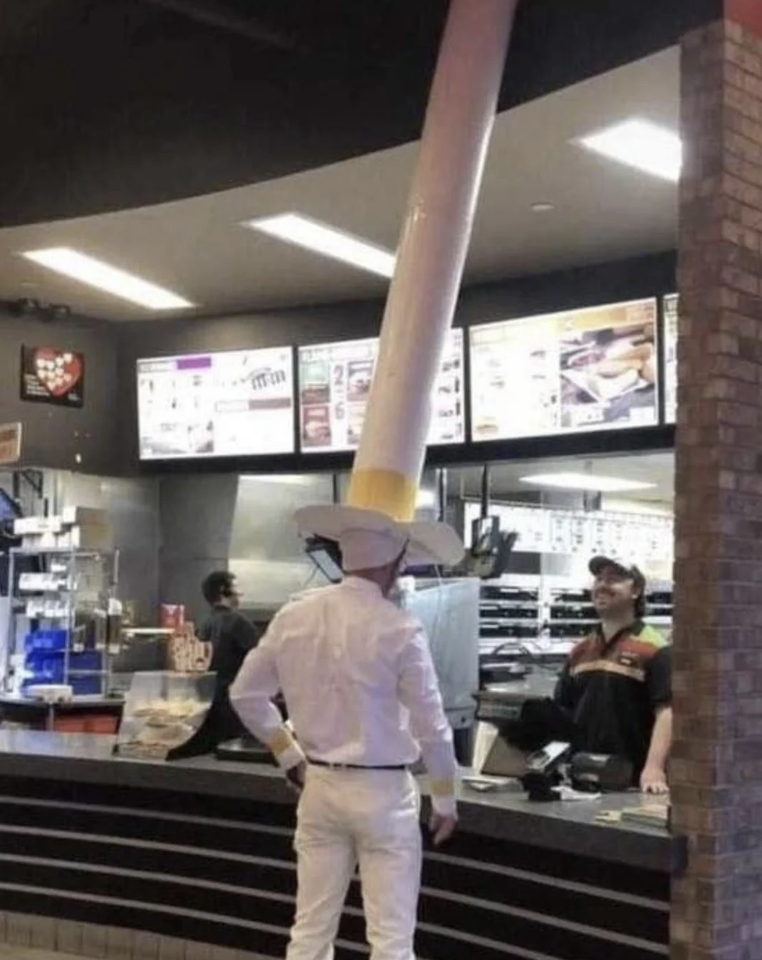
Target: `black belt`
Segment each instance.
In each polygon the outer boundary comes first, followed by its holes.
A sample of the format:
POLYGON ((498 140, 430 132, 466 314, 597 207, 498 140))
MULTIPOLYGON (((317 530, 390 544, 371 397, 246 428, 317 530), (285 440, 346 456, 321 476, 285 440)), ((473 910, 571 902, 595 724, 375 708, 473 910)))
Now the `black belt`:
POLYGON ((337 770, 359 770, 374 771, 378 770, 391 771, 403 771, 407 769, 407 765, 402 764, 398 765, 377 765, 373 766, 369 765, 335 763, 309 758, 307 758, 307 762, 311 765, 337 770))

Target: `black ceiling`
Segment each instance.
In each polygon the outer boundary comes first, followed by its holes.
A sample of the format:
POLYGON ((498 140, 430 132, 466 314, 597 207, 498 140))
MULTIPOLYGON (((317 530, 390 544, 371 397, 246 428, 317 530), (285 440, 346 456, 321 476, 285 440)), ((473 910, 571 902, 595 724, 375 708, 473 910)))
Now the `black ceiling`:
MULTIPOLYGON (((446 12, 446 0, 0 0, 0 124, 4 149, 0 155, 0 227, 67 217, 180 198, 267 179, 415 139, 420 133, 427 93, 446 12)), ((671 45, 688 29, 721 16, 721 0, 521 0, 500 105, 506 108, 671 45)))

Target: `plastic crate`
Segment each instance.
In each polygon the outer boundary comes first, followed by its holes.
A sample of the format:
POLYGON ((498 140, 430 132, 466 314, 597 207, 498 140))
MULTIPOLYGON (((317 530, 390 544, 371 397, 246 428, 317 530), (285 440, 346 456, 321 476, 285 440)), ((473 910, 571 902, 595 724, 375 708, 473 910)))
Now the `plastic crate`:
POLYGON ((25 638, 25 650, 28 653, 43 652, 63 652, 66 648, 68 640, 68 631, 61 629, 42 629, 28 633, 25 638))
POLYGON ((70 672, 83 671, 99 671, 103 669, 103 655, 101 651, 85 651, 81 652, 72 652, 69 657, 69 668, 70 672))
POLYGON ((69 678, 68 684, 72 687, 73 696, 97 696, 102 694, 102 678, 98 676, 82 676, 78 677, 74 676, 69 678))
POLYGON ((25 660, 25 670, 31 674, 23 683, 24 687, 37 683, 46 683, 59 684, 63 682, 64 670, 64 656, 36 653, 27 656, 25 660))

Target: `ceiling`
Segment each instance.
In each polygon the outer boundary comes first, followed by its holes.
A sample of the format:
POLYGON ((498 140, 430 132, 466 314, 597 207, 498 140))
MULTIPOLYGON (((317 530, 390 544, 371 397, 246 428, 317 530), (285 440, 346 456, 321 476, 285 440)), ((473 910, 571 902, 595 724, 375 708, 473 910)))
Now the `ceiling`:
MULTIPOLYGON (((418 137, 449 0, 31 0, 2 0, 0 22, 0 119, 5 149, 0 152, 0 225, 7 227, 114 211, 196 196, 271 179, 410 142, 418 137)), ((677 44, 687 32, 722 16, 723 0, 673 0, 669 4, 639 0, 520 0, 498 103, 504 111, 677 44)))
MULTIPOLYGON (((549 494, 560 492, 522 483, 519 478, 538 473, 583 472, 613 478, 654 484, 652 488, 609 495, 614 500, 623 499, 670 507, 674 499, 674 451, 583 458, 557 458, 497 463, 490 464, 490 490, 492 499, 510 499, 518 493, 536 492, 542 489, 549 494)), ((481 493, 482 467, 448 468, 448 485, 450 492, 477 499, 481 493)))
MULTIPOLYGON (((147 319, 158 316, 59 277, 20 258, 19 251, 52 246, 72 246, 165 286, 192 301, 197 307, 180 315, 215 315, 313 303, 384 297, 387 281, 241 228, 241 220, 295 209, 394 249, 417 152, 414 143, 281 178, 205 196, 116 213, 0 230, 0 300, 26 297, 70 305, 77 313, 110 320, 147 319)), ((614 121, 637 114, 677 130, 679 107, 679 54, 672 48, 500 114, 495 125, 466 271, 466 284, 628 257, 673 248, 676 234, 677 187, 589 154, 569 141, 614 121), (532 202, 552 202, 555 210, 541 215, 531 211, 532 202)))

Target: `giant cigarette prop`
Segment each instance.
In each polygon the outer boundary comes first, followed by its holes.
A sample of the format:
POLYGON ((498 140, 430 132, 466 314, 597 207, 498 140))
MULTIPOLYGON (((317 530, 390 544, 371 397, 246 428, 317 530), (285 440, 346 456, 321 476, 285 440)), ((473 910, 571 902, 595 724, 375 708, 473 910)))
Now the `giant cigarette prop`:
POLYGON ((457 300, 489 141, 493 127, 504 63, 518 0, 451 0, 431 93, 395 269, 383 319, 379 353, 358 452, 355 457, 347 504, 378 510, 400 521, 413 519, 431 412, 431 393, 457 300))

